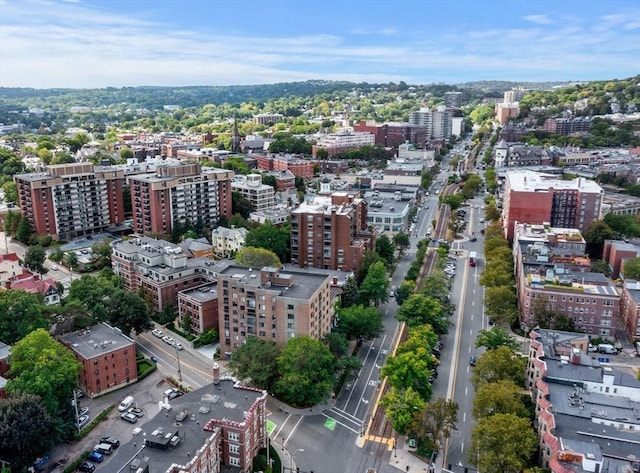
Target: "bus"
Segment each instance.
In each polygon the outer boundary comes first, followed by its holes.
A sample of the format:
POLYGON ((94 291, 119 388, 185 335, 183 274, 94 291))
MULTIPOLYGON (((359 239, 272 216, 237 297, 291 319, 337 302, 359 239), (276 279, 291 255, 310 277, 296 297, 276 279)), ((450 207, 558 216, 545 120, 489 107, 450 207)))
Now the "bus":
POLYGON ((477 254, 475 251, 471 251, 469 254, 469 262, 470 266, 475 267, 476 265, 477 258, 477 254))

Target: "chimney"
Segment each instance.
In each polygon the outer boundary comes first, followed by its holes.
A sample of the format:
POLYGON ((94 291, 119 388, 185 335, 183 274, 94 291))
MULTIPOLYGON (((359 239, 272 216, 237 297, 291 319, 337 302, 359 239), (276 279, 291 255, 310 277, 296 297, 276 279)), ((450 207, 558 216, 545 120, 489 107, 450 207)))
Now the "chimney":
POLYGON ((214 385, 218 385, 220 381, 220 370, 219 365, 218 363, 214 363, 213 366, 213 383, 214 385))
POLYGON ((332 283, 335 286, 337 286, 338 282, 338 277, 335 277, 334 275, 332 283))

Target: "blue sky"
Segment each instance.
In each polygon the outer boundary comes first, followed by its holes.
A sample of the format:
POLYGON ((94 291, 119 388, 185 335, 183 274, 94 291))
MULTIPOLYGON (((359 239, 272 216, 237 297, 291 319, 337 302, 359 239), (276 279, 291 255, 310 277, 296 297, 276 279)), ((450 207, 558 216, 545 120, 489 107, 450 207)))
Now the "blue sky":
POLYGON ((410 84, 453 83, 481 80, 546 81, 623 79, 640 73, 640 0, 625 0, 289 0, 0 0, 0 87, 114 87, 148 85, 240 85, 319 79, 375 82, 404 81, 410 84))

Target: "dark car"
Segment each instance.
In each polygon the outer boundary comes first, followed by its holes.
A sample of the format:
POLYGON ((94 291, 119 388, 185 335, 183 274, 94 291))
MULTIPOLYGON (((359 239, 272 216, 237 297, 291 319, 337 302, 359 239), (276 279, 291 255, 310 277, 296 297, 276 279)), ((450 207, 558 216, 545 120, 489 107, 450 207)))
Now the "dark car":
POLYGON ((77 471, 79 472, 88 473, 92 473, 95 471, 95 467, 96 466, 91 463, 87 462, 81 462, 77 467, 77 471))
POLYGON ((100 443, 103 443, 111 445, 115 448, 118 448, 120 444, 119 440, 113 437, 107 436, 105 437, 101 437, 100 439, 100 443))
POLYGON ((475 366, 477 361, 477 357, 473 355, 470 358, 470 364, 471 366, 475 366))
POLYGON ((143 409, 137 407, 133 407, 128 410, 129 413, 133 414, 138 417, 143 417, 144 413, 143 409))
POLYGON ((86 459, 91 462, 98 463, 102 463, 104 459, 103 455, 97 452, 93 451, 88 454, 86 459))
POLYGON ((471 237, 470 240, 472 242, 476 242, 477 240, 478 239, 474 236, 475 237, 471 237))

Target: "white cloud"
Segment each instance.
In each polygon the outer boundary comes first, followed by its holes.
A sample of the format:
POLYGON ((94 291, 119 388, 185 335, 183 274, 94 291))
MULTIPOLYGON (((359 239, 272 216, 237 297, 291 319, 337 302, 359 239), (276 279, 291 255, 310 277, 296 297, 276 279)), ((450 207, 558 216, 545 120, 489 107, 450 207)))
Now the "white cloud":
POLYGON ((553 23, 552 19, 550 18, 546 15, 528 15, 523 17, 526 20, 533 23, 543 25, 548 25, 553 23))

